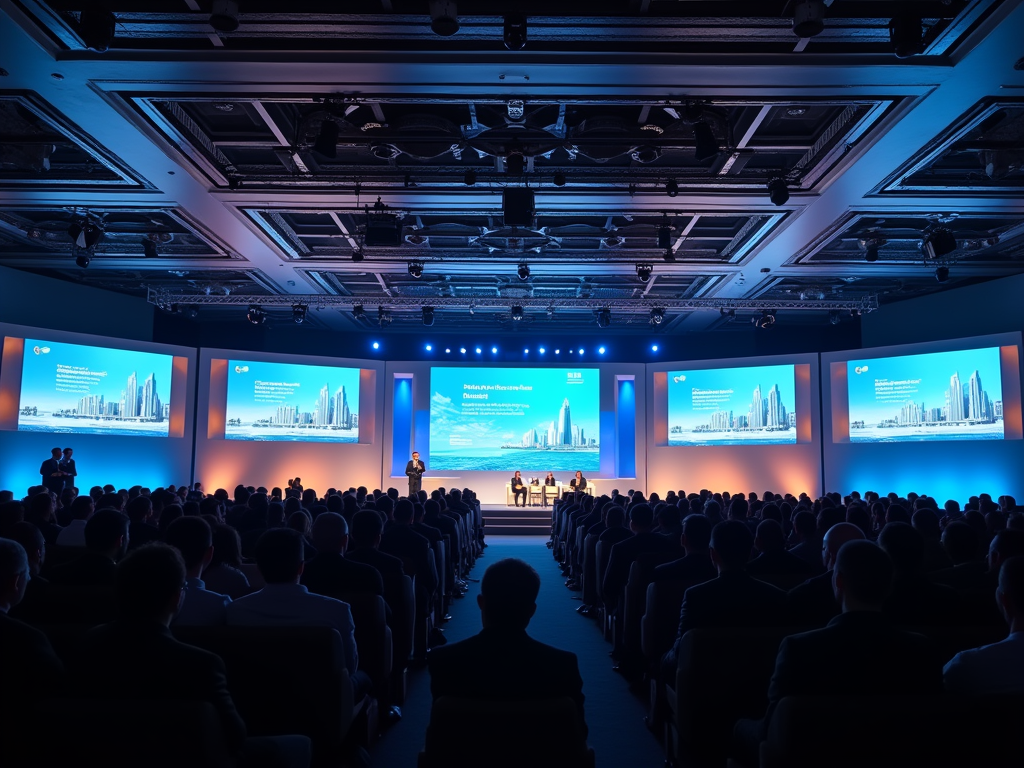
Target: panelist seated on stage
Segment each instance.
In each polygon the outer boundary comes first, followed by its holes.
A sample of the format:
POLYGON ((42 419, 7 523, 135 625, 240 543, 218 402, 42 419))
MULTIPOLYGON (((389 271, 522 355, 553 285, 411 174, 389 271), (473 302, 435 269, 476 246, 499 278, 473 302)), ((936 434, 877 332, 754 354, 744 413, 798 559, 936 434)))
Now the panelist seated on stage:
POLYGON ((583 476, 581 471, 577 471, 574 478, 570 482, 570 487, 578 491, 584 491, 587 487, 587 480, 583 476))
POLYGON ((522 480, 520 471, 515 471, 514 475, 511 479, 510 486, 514 501, 515 506, 520 506, 519 502, 520 496, 522 499, 522 506, 526 507, 527 495, 527 489, 522 480))

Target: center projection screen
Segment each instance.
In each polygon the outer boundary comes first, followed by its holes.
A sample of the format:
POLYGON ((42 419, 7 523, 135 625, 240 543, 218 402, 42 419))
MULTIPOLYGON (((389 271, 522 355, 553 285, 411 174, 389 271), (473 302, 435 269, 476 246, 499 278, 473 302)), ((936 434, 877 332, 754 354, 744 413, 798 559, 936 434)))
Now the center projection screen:
POLYGON ((600 471, 600 370, 595 368, 494 368, 432 367, 430 374, 429 449, 431 470, 552 472, 581 471, 585 473, 600 471))

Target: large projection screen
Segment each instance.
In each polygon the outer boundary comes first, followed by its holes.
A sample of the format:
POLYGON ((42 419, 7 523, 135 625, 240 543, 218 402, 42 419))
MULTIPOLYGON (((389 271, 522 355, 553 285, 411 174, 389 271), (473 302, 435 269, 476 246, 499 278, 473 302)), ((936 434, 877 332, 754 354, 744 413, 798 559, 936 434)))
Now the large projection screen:
POLYGON ((209 492, 219 487, 231 490, 238 484, 283 488, 288 480, 300 476, 303 486, 323 493, 330 487, 341 489, 356 486, 378 487, 381 477, 381 434, 383 419, 383 363, 373 361, 275 354, 204 348, 200 353, 195 476, 209 492))
POLYGON ((136 484, 152 487, 189 482, 191 471, 196 352, 189 348, 0 324, 3 337, 3 355, 0 364, 0 486, 23 496, 29 486, 40 484, 39 467, 53 447, 73 448, 78 475, 74 484, 81 490, 109 483, 124 489, 136 484))
POLYGON ((1021 334, 1008 334, 832 353, 822 355, 822 383, 826 420, 823 449, 826 490, 847 493, 851 490, 906 494, 911 491, 936 497, 940 504, 949 498, 962 502, 979 493, 1020 495, 1024 490, 1024 444, 1021 421, 1021 334))
POLYGON ((704 489, 734 492, 821 493, 821 468, 818 369, 817 355, 791 355, 753 358, 647 364, 648 397, 647 422, 648 445, 647 468, 647 491, 683 490, 689 493, 704 489))

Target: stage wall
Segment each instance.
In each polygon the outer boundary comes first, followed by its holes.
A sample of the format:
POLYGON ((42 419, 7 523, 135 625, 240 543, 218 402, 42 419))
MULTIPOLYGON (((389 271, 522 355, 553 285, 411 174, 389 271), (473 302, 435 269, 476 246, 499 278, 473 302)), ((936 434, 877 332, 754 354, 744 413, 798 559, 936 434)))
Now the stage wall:
POLYGON ((189 482, 192 466, 196 349, 7 324, 0 324, 0 334, 3 338, 3 356, 0 365, 0 487, 14 491, 16 496, 24 494, 29 487, 40 484, 39 468, 53 447, 73 447, 78 475, 76 485, 82 490, 109 483, 123 489, 136 484, 152 487, 189 482), (41 431, 18 431, 18 412, 21 396, 23 355, 33 353, 23 347, 25 338, 47 342, 81 345, 159 354, 171 356, 170 407, 166 436, 99 434, 70 434, 41 431))
POLYGON ((807 493, 813 497, 821 491, 820 412, 818 378, 818 356, 812 354, 702 361, 670 362, 647 365, 647 452, 647 489, 663 494, 670 489, 689 493, 705 489, 715 491, 744 492, 807 493), (791 444, 743 445, 669 445, 668 422, 668 373, 675 371, 696 371, 791 364, 795 366, 795 442, 791 444))
POLYGON ((381 480, 382 430, 384 418, 384 364, 377 361, 275 354, 203 348, 200 352, 196 444, 195 480, 200 481, 208 492, 221 487, 231 492, 237 484, 283 488, 289 478, 301 477, 303 486, 323 494, 329 486, 341 489, 365 484, 372 490, 381 480), (228 360, 350 368, 359 369, 358 443, 248 440, 225 439, 228 360))

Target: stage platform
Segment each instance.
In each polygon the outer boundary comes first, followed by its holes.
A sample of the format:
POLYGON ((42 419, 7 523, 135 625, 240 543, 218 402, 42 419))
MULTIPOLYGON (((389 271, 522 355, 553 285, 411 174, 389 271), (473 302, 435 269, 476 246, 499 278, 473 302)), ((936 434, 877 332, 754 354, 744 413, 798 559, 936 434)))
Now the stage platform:
POLYGON ((485 524, 484 532, 486 536, 501 535, 524 535, 549 536, 551 528, 551 507, 536 506, 518 507, 501 504, 482 504, 481 509, 485 524))

